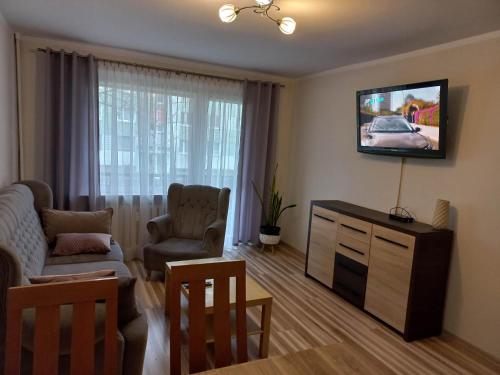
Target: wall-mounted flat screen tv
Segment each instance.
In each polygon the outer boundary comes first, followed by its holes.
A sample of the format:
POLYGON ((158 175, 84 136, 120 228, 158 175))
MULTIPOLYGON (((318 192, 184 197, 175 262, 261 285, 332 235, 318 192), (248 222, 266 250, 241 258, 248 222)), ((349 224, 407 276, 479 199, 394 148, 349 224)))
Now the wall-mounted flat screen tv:
POLYGON ((358 152, 406 157, 445 158, 446 154, 447 100, 448 92, 448 80, 433 81, 359 91, 357 93, 357 146, 358 152))

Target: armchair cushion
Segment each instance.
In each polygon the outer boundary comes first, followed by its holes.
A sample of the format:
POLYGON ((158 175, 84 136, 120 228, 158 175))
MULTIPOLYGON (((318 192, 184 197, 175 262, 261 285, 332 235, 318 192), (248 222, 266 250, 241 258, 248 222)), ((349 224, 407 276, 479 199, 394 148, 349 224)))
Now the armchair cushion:
POLYGON ((172 237, 157 244, 150 244, 145 246, 144 251, 144 261, 146 269, 151 270, 162 271, 163 273, 165 266, 165 262, 170 261, 175 261, 184 260, 205 258, 209 257, 209 253, 203 249, 203 242, 201 241, 172 237))

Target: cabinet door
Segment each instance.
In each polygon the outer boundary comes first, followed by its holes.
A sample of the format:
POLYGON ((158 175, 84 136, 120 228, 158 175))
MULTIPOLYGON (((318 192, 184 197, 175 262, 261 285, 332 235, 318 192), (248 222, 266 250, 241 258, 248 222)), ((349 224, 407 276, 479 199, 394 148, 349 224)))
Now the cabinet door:
POLYGON ((365 309, 399 331, 404 332, 411 276, 415 238, 405 234, 385 228, 374 225, 372 234, 365 303, 365 309))
POLYGON ((307 273, 325 285, 331 288, 333 284, 334 261, 337 226, 336 213, 314 206, 310 227, 310 236, 308 258, 307 273))

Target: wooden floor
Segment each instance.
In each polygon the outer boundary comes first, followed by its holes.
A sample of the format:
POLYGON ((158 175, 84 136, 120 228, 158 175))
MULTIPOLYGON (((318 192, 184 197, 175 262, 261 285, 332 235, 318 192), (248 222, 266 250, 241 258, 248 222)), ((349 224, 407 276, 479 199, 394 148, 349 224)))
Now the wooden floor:
MULTIPOLYGON (((232 258, 244 258, 247 263, 247 272, 274 296, 271 332, 270 356, 276 356, 335 343, 346 343, 360 350, 366 351, 386 367, 387 373, 406 374, 500 374, 500 362, 495 360, 457 338, 446 334, 442 336, 410 343, 406 343, 400 336, 334 294, 314 281, 304 276, 304 256, 298 251, 285 246, 278 246, 276 254, 262 253, 253 247, 242 246, 225 252, 225 256, 232 258)), ((149 322, 149 337, 143 374, 152 375, 169 373, 169 355, 168 324, 163 313, 164 286, 159 274, 150 282, 145 281, 145 273, 141 262, 136 261, 129 264, 132 273, 138 277, 137 290, 139 302, 149 322)), ((258 358, 258 344, 256 336, 249 344, 249 353, 250 359, 258 358)), ((248 315, 257 321, 259 310, 250 310, 248 315)), ((187 368, 187 358, 183 356, 183 371, 187 368)))

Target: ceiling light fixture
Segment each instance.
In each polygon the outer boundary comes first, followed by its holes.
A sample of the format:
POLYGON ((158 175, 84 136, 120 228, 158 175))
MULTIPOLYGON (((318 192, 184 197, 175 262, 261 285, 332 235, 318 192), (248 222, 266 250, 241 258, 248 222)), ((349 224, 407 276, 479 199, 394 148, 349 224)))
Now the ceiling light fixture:
POLYGON ((293 34, 296 27, 296 23, 294 19, 290 17, 284 17, 278 20, 267 13, 272 9, 280 12, 281 8, 274 4, 274 0, 255 0, 257 5, 248 6, 239 8, 232 4, 224 4, 219 10, 219 16, 222 22, 227 23, 233 22, 241 11, 247 9, 252 9, 255 14, 258 14, 266 17, 277 24, 281 32, 287 35, 293 34))

